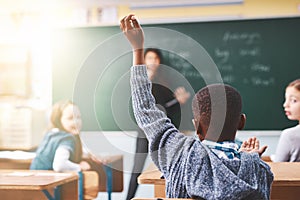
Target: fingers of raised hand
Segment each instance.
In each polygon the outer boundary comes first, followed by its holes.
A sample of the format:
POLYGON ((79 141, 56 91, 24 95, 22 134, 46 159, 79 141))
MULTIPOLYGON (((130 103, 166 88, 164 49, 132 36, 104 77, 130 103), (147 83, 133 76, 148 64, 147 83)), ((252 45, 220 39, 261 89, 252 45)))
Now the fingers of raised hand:
POLYGON ((133 28, 141 28, 139 23, 138 22, 137 18, 133 15, 131 18, 131 20, 133 28))
POLYGON ((256 139, 255 142, 254 146, 255 144, 254 148, 256 149, 259 149, 260 145, 259 140, 256 139))
POLYGON ((136 18, 133 14, 129 14, 128 16, 123 17, 120 21, 120 29, 124 32, 137 28, 140 28, 140 26, 136 18))
POLYGON ((243 141, 242 145, 241 146, 242 148, 246 148, 248 146, 248 142, 247 141, 243 141))
POLYGON ((252 149, 256 148, 257 145, 259 145, 259 143, 256 143, 259 141, 255 138, 257 137, 252 137, 248 139, 248 142, 251 144, 249 144, 251 148, 254 148, 252 149))
POLYGON ((249 139, 249 146, 252 147, 254 146, 254 143, 252 142, 254 142, 252 137, 250 138, 249 139))
POLYGON ((187 97, 191 96, 190 95, 190 93, 186 91, 184 87, 178 87, 175 91, 175 95, 187 97))

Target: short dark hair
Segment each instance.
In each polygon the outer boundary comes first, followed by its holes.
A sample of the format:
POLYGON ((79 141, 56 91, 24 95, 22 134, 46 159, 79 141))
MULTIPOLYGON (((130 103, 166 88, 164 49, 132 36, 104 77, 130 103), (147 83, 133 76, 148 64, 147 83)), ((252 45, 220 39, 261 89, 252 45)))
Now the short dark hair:
POLYGON ((155 48, 148 48, 144 50, 144 58, 148 52, 153 52, 159 57, 160 61, 161 64, 162 62, 162 57, 163 59, 161 51, 159 49, 155 48))
MULTIPOLYGON (((219 136, 222 134, 223 138, 228 138, 223 134, 235 134, 238 128, 241 117, 242 111, 242 99, 240 93, 234 88, 228 85, 224 84, 211 84, 199 90, 195 95, 192 102, 192 109, 195 120, 202 125, 206 129, 207 135, 212 134, 215 136, 219 136)), ((200 124, 195 124, 198 126, 200 124)))

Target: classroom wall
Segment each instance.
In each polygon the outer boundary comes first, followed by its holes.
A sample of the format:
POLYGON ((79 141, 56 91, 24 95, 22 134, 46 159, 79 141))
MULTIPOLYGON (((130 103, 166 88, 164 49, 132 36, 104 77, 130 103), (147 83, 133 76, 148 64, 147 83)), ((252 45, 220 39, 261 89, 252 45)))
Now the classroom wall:
MULTIPOLYGON (((174 22, 193 21, 201 21, 219 19, 259 18, 270 17, 293 16, 300 16, 300 0, 244 0, 243 4, 231 5, 199 6, 191 7, 183 7, 147 9, 132 9, 127 5, 118 6, 117 14, 119 19, 129 13, 134 13, 139 16, 140 20, 146 23, 174 22)), ((124 192, 117 194, 113 194, 113 199, 124 199, 128 188, 129 174, 133 164, 133 154, 135 150, 135 137, 133 132, 128 134, 123 132, 109 133, 102 133, 94 131, 95 132, 84 132, 82 136, 88 147, 91 148, 94 153, 111 154, 116 153, 124 154, 124 192)), ((275 152, 275 150, 280 133, 280 131, 274 132, 246 132, 242 131, 238 133, 238 138, 242 140, 254 135, 260 139, 262 145, 268 144, 269 146, 265 155, 270 155, 275 152)), ((15 16, 21 10, 22 4, 35 5, 38 1, 23 2, 5 1, 1 0, 0 24, 5 27, 1 22, 10 17, 11 13, 7 14, 8 10, 12 10, 11 6, 17 6, 15 16)), ((136 196, 152 197, 153 188, 148 188, 152 186, 141 185, 136 196)), ((41 72, 48 68, 45 65, 45 59, 40 59, 39 63, 36 68, 42 69, 42 71, 37 72, 41 80, 46 80, 48 73, 44 73, 46 78, 41 77, 41 72)), ((2 34, 0 41, 3 42, 6 38, 2 34)), ((61 13, 73 13, 69 10, 65 10, 61 13)), ((49 40, 42 38, 44 41, 38 43, 45 45, 45 41, 49 40)), ((99 196, 97 199, 107 199, 99 196)), ((8 34, 7 38, 14 37, 8 34)), ((40 48, 35 48, 42 52, 46 52, 40 50, 40 48)), ((39 34, 44 36, 46 34, 39 34)), ((104 196, 107 194, 100 194, 104 196)), ((116 20, 114 23, 118 23, 116 20)), ((40 91, 44 91, 42 88, 40 91)))
POLYGON ((133 13, 137 15, 142 20, 146 22, 174 21, 175 22, 181 21, 208 20, 219 19, 242 18, 255 18, 268 17, 291 16, 300 15, 300 0, 245 0, 240 4, 236 4, 203 6, 183 7, 164 8, 132 9, 128 6, 119 6, 119 18, 128 14, 129 13, 133 13))

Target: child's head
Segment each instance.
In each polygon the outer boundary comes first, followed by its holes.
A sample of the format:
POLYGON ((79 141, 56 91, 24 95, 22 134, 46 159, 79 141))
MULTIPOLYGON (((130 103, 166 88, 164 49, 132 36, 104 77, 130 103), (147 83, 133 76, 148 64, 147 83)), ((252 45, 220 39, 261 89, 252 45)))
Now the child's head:
POLYGON ((64 100, 66 101, 61 101, 56 103, 53 105, 50 120, 51 120, 52 128, 57 128, 60 130, 70 133, 75 134, 79 134, 80 131, 82 127, 82 121, 80 111, 78 107, 71 101, 69 100, 64 100))
POLYGON ((154 76, 156 73, 160 65, 162 60, 162 56, 160 51, 158 49, 154 48, 149 48, 144 51, 144 57, 145 63, 147 66, 148 75, 150 78, 154 76))
POLYGON ((296 120, 300 122, 300 79, 296 79, 287 86, 285 93, 285 101, 283 105, 285 113, 288 119, 292 120, 296 120))
POLYGON ((231 141, 235 139, 236 131, 243 129, 246 120, 245 115, 241 113, 242 107, 242 100, 240 95, 238 91, 232 87, 228 85, 220 84, 212 84, 203 88, 196 93, 193 99, 192 106, 193 113, 194 117, 194 123, 198 136, 200 140, 206 139, 214 141, 231 141))

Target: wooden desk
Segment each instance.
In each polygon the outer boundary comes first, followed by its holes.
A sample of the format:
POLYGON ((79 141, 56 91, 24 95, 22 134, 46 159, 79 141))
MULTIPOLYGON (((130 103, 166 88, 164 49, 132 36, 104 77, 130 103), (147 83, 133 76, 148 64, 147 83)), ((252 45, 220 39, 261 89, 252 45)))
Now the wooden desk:
MULTIPOLYGON (((293 200, 297 197, 300 197, 300 162, 288 163, 289 162, 282 163, 278 163, 268 162, 271 169, 274 174, 274 179, 271 190, 271 200, 277 200, 281 199, 284 200, 293 200)), ((165 179, 161 179, 161 173, 152 162, 149 167, 138 177, 138 184, 154 184, 154 194, 156 198, 165 198, 165 179)))
POLYGON ((31 163, 33 158, 35 157, 35 153, 33 152, 29 152, 21 151, 15 150, 17 151, 0 151, 0 169, 29 169, 31 163))
MULTIPOLYGON (((89 158, 82 158, 86 161, 91 165, 91 170, 97 172, 99 178, 98 181, 98 192, 107 192, 109 200, 111 199, 111 192, 123 192, 123 155, 117 154, 119 155, 94 155, 95 161, 89 158)), ((7 153, 2 155, 2 157, 0 152, 0 169, 29 169, 31 162, 33 157, 30 159, 21 159, 19 155, 20 152, 5 152, 7 153)), ((90 191, 89 184, 84 184, 84 194, 86 198, 89 193, 85 191, 90 191)), ((83 172, 84 176, 87 176, 87 172, 83 172)), ((84 179, 89 179, 88 176, 84 179)), ((24 151, 20 153, 25 153, 24 151)), ((27 158, 28 155, 25 154, 27 158)))
POLYGON ((141 184, 153 184, 154 186, 154 197, 161 198, 162 198, 166 197, 165 192, 165 179, 163 179, 161 178, 162 174, 154 164, 155 163, 151 163, 147 169, 143 172, 141 174, 138 178, 138 183, 141 184))
POLYGON ((294 163, 286 162, 276 163, 272 162, 268 162, 269 165, 274 175, 274 180, 272 185, 271 198, 273 200, 277 199, 292 200, 299 199, 300 195, 300 162, 292 162, 294 163))
POLYGON ((108 193, 115 192, 122 192, 123 190, 123 155, 109 155, 105 156, 101 155, 95 155, 95 159, 99 161, 94 161, 89 158, 84 158, 84 160, 88 162, 91 166, 91 170, 95 171, 98 173, 99 177, 99 192, 102 192, 107 191, 108 193))
POLYGON ((4 158, 0 158, 0 169, 29 169, 30 165, 32 161, 32 159, 14 159, 4 158))
POLYGON ((24 170, 0 170, 0 193, 1 199, 28 200, 45 200, 49 199, 54 200, 58 199, 69 200, 74 200, 78 199, 78 177, 77 173, 57 173, 52 171, 24 170))
MULTIPOLYGON (((106 172, 110 173, 112 187, 111 192, 123 192, 123 155, 118 154, 116 155, 109 155, 105 156, 101 155, 96 155, 96 159, 100 162, 94 162, 88 158, 82 158, 86 161, 91 165, 91 170, 97 172, 99 177, 99 192, 107 191, 107 184, 106 184, 109 180, 108 181, 106 172), (109 169, 106 168, 108 165, 109 169)), ((26 159, 20 158, 23 152, 21 154, 13 151, 4 156, 4 152, 0 152, 0 169, 29 169, 31 163, 34 156, 28 155, 24 154, 26 156, 26 159), (31 156, 31 158, 27 158, 27 157, 31 156)))

